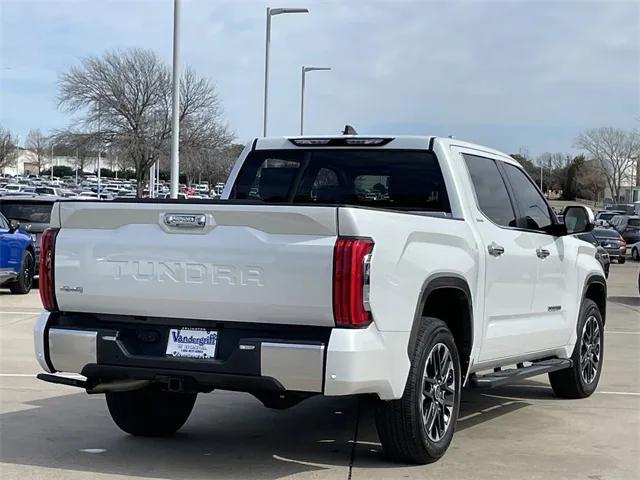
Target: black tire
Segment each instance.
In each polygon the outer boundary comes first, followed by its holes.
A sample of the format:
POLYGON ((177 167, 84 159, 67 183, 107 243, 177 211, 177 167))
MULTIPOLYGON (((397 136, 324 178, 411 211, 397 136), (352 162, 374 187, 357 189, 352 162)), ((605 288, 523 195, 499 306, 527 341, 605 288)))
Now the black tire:
POLYGON ((580 318, 578 324, 578 337, 572 356, 573 366, 567 369, 549 373, 549 379, 555 395, 562 398, 575 399, 588 397, 596 390, 601 373, 604 354, 604 330, 601 314, 596 303, 591 300, 585 299, 581 308, 580 318), (599 333, 597 353, 595 347, 588 351, 585 339, 585 324, 595 318, 599 333), (594 354, 597 354, 597 361, 596 370, 592 379, 586 378, 582 369, 587 367, 581 356, 595 359, 594 354))
POLYGON ((637 248, 634 247, 631 252, 631 256, 634 261, 640 261, 640 254, 637 248))
POLYGON ((23 254, 20 273, 16 280, 10 283, 9 286, 10 291, 14 294, 28 294, 32 287, 35 268, 35 262, 33 254, 30 251, 26 250, 23 254))
POLYGON ((120 429, 132 435, 154 437, 171 435, 180 429, 187 420, 193 408, 197 395, 196 393, 177 393, 165 391, 158 388, 146 388, 138 390, 123 392, 109 392, 105 394, 109 412, 113 420, 120 429))
MULTIPOLYGON (((444 322, 435 318, 423 317, 420 326, 404 393, 400 399, 389 401, 379 401, 376 408, 376 425, 385 455, 395 461, 422 464, 431 463, 439 459, 445 453, 451 442, 454 433, 459 410, 461 389, 461 367, 458 353, 452 333, 444 322), (453 392, 445 388, 441 389, 434 383, 428 391, 429 398, 423 396, 423 384, 423 378, 429 369, 425 370, 427 361, 436 349, 441 349, 440 345, 444 345, 450 354, 452 370, 447 376, 449 385, 453 387, 453 392), (437 441, 432 438, 433 429, 427 433, 428 428, 423 420, 422 410, 435 402, 430 399, 442 395, 442 401, 446 401, 446 395, 450 395, 448 400, 450 404, 449 420, 437 441)), ((435 422, 430 422, 435 429, 435 422)), ((445 408, 442 404, 443 413, 445 408)))
POLYGON ((618 263, 620 264, 624 264, 626 262, 626 258, 622 256, 621 255, 618 259, 618 263))

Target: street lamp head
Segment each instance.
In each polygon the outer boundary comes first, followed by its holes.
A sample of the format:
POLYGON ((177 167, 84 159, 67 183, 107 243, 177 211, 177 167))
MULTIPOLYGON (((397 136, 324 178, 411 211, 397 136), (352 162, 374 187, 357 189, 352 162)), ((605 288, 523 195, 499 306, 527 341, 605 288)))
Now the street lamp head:
POLYGON ((317 71, 330 71, 331 69, 331 67, 308 67, 304 66, 303 68, 304 72, 317 71))
POLYGON ((309 13, 309 10, 306 8, 272 8, 274 9, 269 9, 269 13, 272 17, 273 16, 281 14, 296 13, 309 13))

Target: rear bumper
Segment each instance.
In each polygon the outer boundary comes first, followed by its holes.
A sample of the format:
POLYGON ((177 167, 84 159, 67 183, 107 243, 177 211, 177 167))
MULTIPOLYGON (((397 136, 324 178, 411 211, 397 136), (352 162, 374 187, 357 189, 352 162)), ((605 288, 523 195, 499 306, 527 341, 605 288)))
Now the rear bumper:
POLYGON ((383 399, 399 398, 402 394, 409 367, 406 345, 407 335, 395 332, 381 333, 372 325, 366 329, 328 329, 291 327, 293 334, 282 330, 269 331, 259 327, 221 325, 220 330, 220 357, 214 360, 178 359, 164 355, 166 343, 163 339, 167 325, 108 321, 91 321, 91 316, 64 316, 42 312, 33 330, 37 361, 47 373, 61 372, 82 374, 89 379, 141 379, 162 382, 177 378, 204 391, 215 388, 250 392, 259 391, 285 391, 339 395, 366 393, 378 394, 383 399), (142 344, 137 341, 140 329, 160 332, 156 344, 142 344))
POLYGON ((16 279, 18 275, 18 273, 11 269, 0 269, 0 284, 5 283, 3 282, 11 281, 16 279))
POLYGON ((619 248, 605 248, 610 257, 610 259, 615 260, 626 255, 626 247, 621 247, 619 248))

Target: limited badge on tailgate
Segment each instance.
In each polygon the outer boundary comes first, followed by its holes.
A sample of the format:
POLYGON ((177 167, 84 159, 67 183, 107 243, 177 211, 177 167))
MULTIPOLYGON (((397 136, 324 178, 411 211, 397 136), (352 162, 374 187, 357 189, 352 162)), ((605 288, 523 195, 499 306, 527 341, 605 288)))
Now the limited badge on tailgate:
POLYGON ((179 357, 209 359, 215 357, 216 348, 218 335, 217 331, 193 328, 175 328, 170 330, 166 351, 166 354, 175 357, 179 357))

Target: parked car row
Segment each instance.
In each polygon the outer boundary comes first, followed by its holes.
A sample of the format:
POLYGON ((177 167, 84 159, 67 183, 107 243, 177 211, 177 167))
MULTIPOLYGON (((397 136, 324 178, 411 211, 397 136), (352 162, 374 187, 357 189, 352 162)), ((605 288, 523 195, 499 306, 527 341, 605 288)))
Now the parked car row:
POLYGON ((635 215, 629 214, 622 210, 602 210, 596 214, 597 236, 602 244, 608 244, 604 247, 609 251, 612 261, 615 259, 620 263, 624 263, 628 249, 633 260, 640 261, 640 215, 635 215))
MULTIPOLYGON (((9 195, 14 196, 28 196, 51 195, 63 198, 88 199, 95 199, 99 197, 104 200, 110 200, 116 198, 137 198, 136 180, 121 179, 102 177, 99 187, 97 175, 84 175, 76 177, 41 177, 36 175, 22 176, 0 176, 0 197, 9 195)), ((189 186, 185 184, 179 184, 179 191, 184 199, 220 198, 224 187, 224 183, 218 183, 211 188, 206 181, 189 186)), ((142 193, 143 197, 153 196, 158 198, 162 198, 169 195, 169 183, 165 181, 159 181, 154 186, 153 182, 144 186, 142 193)))

